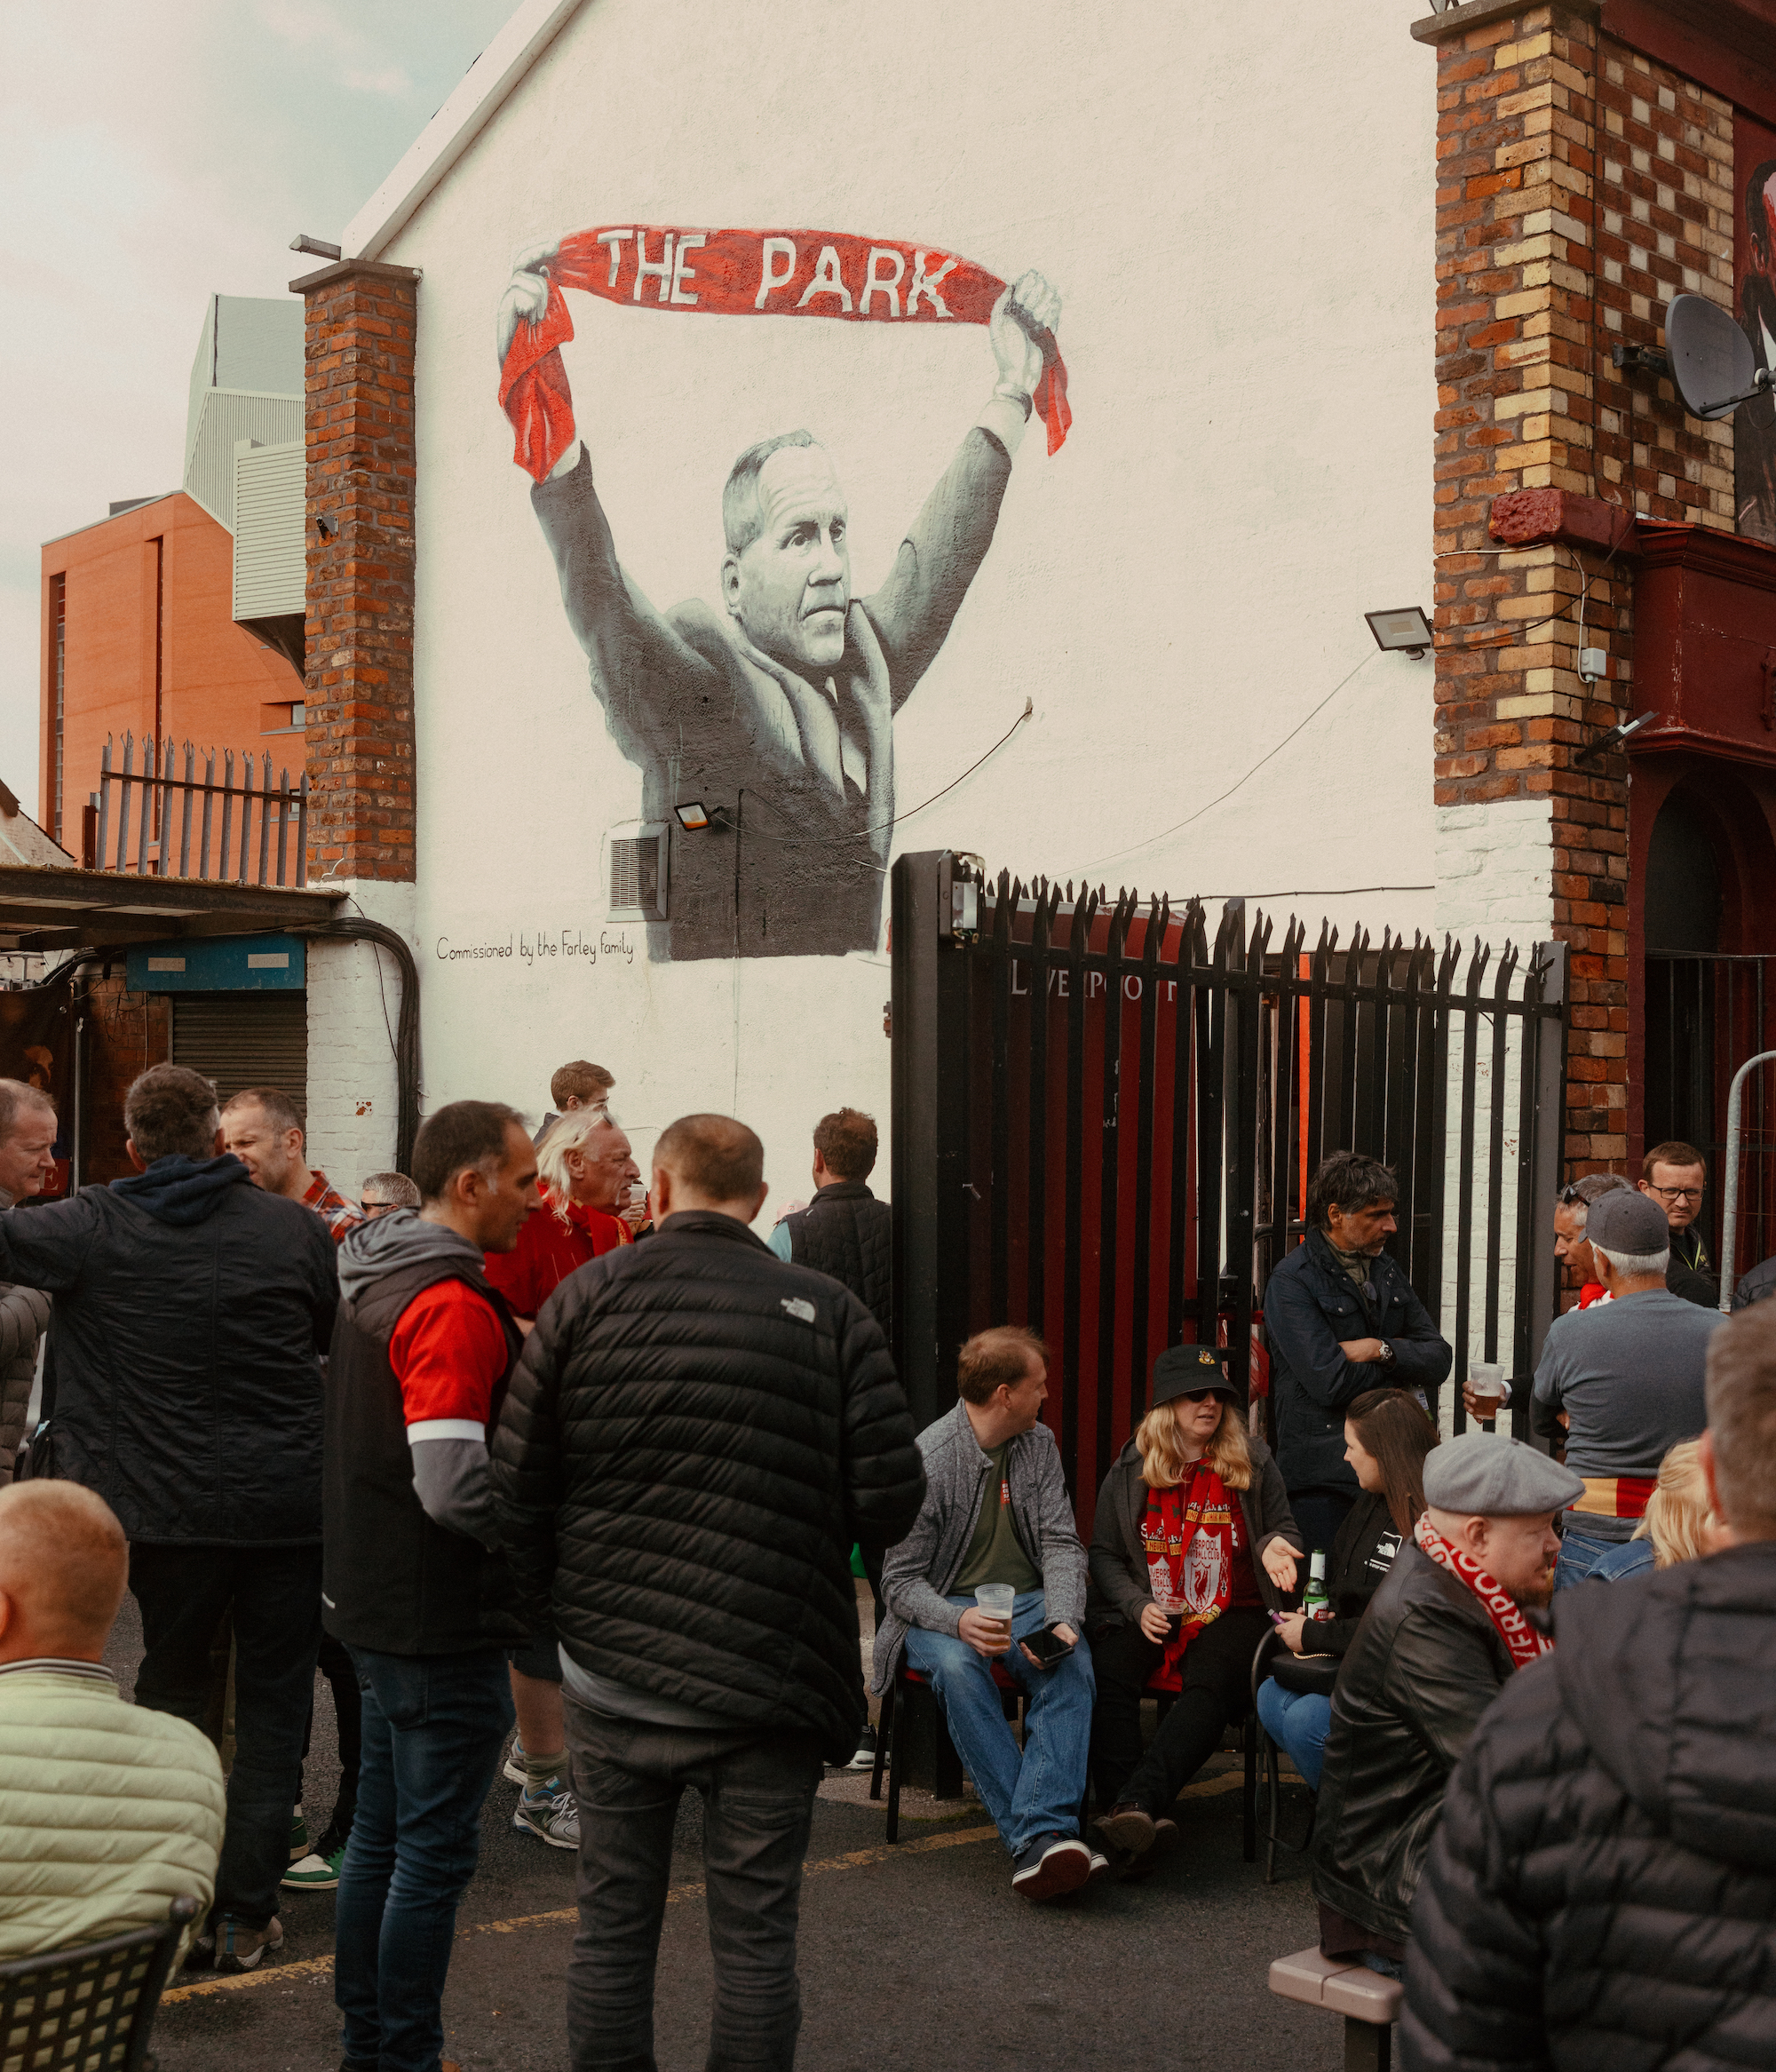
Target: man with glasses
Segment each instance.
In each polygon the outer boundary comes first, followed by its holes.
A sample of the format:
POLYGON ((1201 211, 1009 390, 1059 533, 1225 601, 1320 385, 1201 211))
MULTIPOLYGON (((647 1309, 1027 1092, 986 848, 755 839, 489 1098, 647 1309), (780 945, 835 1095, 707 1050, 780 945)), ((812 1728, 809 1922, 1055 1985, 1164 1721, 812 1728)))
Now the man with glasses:
POLYGON ((396 1172, 381 1172, 369 1175, 361 1184, 360 1205, 365 1219, 374 1221, 400 1209, 418 1209, 422 1203, 419 1189, 410 1178, 396 1172))
POLYGON ((1717 1299, 1711 1261, 1698 1220, 1708 1179, 1703 1155, 1693 1146, 1677 1139, 1655 1145, 1645 1155, 1638 1190, 1656 1202, 1667 1217, 1672 1266, 1707 1282, 1707 1298, 1687 1288, 1673 1290, 1692 1300, 1706 1300, 1711 1307, 1717 1299))

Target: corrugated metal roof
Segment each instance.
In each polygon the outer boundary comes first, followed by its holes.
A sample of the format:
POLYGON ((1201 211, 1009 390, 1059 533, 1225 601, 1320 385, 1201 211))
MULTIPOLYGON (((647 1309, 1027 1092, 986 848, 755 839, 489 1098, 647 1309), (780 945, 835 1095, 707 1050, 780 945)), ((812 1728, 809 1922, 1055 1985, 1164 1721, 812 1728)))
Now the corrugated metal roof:
POLYGON ((185 462, 189 475, 202 419, 205 393, 222 390, 301 399, 304 393, 304 306, 282 298, 248 298, 212 295, 209 299, 190 376, 185 462))
POLYGON ((238 621, 304 610, 305 604, 305 466, 304 441, 299 437, 288 442, 237 447, 234 456, 234 532, 233 615, 238 621))
POLYGON ((301 398, 210 388, 200 399, 196 427, 182 488, 228 531, 234 532, 234 453, 237 443, 245 439, 262 446, 281 445, 302 438, 304 407, 301 398))

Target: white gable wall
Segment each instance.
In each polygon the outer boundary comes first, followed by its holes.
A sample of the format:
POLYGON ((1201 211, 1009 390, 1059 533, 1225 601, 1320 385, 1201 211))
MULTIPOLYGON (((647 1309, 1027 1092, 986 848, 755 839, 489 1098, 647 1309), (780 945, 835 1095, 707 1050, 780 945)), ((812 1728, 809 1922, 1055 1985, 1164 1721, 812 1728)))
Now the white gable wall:
MULTIPOLYGON (((1046 456, 1038 422, 1018 456, 992 549, 937 660, 895 723, 895 790, 901 812, 952 782, 1034 701, 1035 715, 975 777, 895 831, 898 847, 973 849, 997 869, 1203 893, 1432 884, 1431 664, 1375 654, 1363 610, 1431 600, 1434 111, 1429 62, 1393 0, 1257 17, 1215 1, 1107 12, 1097 5, 781 0, 765 12, 694 0, 594 0, 573 16, 427 200, 375 257, 420 268, 416 679, 425 1107, 473 1093, 540 1110, 553 1066, 578 1055, 607 1064, 644 1156, 654 1130, 690 1107, 731 1109, 762 1129, 777 1195, 805 1195, 808 1129, 824 1108, 853 1100, 888 1119, 887 960, 881 954, 741 960, 710 961, 648 964, 640 927, 605 919, 604 834, 639 812, 640 780, 606 733, 497 402, 494 315, 519 246, 601 224, 822 228, 927 241, 1010 278, 1035 266, 1059 288, 1074 426, 1060 454, 1046 456), (1228 802, 1155 841, 1233 784, 1354 670, 1329 706, 1228 802)), ((718 596, 720 488, 734 455, 756 439, 803 425, 829 444, 849 498, 854 593, 871 591, 995 378, 986 331, 668 314, 574 296, 566 367, 625 572, 658 607, 718 596)), ((1429 890, 1262 902, 1409 930, 1433 921, 1429 890)))

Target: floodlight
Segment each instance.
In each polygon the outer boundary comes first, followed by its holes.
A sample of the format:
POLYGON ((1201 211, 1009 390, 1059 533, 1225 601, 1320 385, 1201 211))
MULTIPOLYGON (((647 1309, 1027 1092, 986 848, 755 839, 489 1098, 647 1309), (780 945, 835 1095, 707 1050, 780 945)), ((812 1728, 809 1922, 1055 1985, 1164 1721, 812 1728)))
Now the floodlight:
POLYGON ((674 810, 680 825, 686 831, 701 831, 711 826, 711 817, 700 800, 676 805, 674 810))
POLYGON ((1365 613, 1365 617, 1379 647, 1384 652, 1402 653, 1416 659, 1435 644, 1433 631, 1426 615, 1417 607, 1365 613))

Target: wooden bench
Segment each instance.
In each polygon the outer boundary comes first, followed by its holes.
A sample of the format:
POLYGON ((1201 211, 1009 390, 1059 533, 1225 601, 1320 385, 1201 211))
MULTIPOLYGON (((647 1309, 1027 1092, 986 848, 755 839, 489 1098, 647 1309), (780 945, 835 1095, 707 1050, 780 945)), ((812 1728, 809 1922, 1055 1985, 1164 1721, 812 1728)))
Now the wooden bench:
POLYGON ((1268 1973, 1272 1993, 1342 2015, 1344 2022, 1344 2072, 1389 2072, 1391 2062, 1391 2026, 1399 2017, 1404 1988, 1353 1960, 1325 1957, 1316 1947, 1273 1961, 1268 1973))

